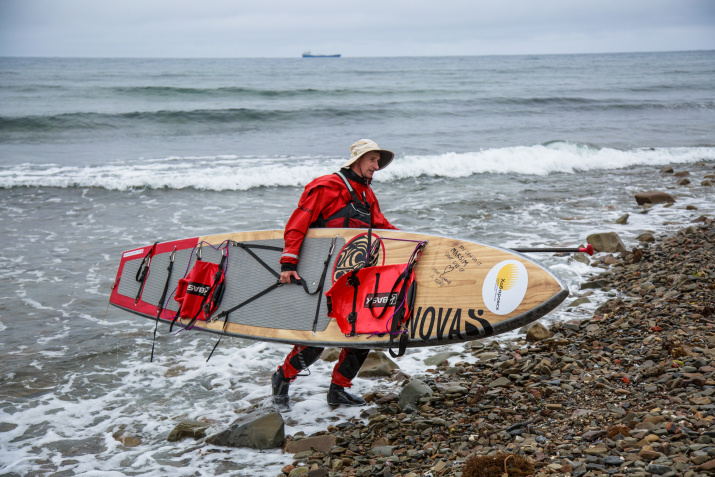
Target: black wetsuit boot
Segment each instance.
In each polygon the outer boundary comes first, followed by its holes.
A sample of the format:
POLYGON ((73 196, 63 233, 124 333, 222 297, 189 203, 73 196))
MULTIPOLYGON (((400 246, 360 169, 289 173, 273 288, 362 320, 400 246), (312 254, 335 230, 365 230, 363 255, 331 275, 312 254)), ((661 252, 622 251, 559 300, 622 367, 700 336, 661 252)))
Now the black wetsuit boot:
POLYGON ((273 401, 276 406, 288 408, 290 399, 288 394, 290 382, 290 379, 284 377, 282 368, 280 368, 272 375, 272 389, 273 401))
POLYGON ((327 396, 328 405, 335 406, 345 405, 350 406, 362 406, 366 404, 366 401, 360 397, 349 393, 344 390, 344 388, 332 383, 331 384, 327 396))

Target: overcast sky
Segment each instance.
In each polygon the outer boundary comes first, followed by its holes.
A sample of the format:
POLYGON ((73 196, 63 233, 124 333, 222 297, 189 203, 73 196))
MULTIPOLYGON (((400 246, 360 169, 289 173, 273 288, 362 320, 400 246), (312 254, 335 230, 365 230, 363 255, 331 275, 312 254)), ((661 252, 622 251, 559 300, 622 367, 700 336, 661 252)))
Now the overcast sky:
POLYGON ((715 0, 300 0, 0 0, 0 56, 117 57, 298 57, 304 50, 325 54, 340 53, 347 57, 581 53, 640 51, 715 50, 715 0))

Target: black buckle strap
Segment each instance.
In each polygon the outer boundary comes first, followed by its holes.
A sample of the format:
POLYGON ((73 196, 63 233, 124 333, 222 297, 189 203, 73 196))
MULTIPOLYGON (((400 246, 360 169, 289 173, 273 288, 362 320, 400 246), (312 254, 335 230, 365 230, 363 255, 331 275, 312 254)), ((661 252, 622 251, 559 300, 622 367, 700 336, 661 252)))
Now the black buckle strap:
POLYGON ((143 292, 144 287, 146 279, 148 275, 151 261, 156 245, 160 242, 155 242, 143 258, 141 263, 136 273, 135 280, 140 283, 140 287, 135 298, 135 305, 137 304, 143 292))
MULTIPOLYGON (((336 241, 338 236, 337 235, 332 238, 331 244, 328 255, 324 263, 324 268, 319 282, 318 287, 314 293, 322 292, 324 284, 328 269, 331 258, 335 248, 336 241)), ((321 300, 322 298, 322 293, 319 293, 317 306, 312 328, 313 335, 317 334, 316 333, 318 320, 319 320, 321 300)))
MULTIPOLYGON (((375 301, 378 295, 379 289, 380 273, 375 273, 375 286, 372 300, 369 301, 368 307, 374 317, 374 313, 373 310, 375 301)), ((389 295, 388 293, 388 302, 391 295, 391 291, 389 295)), ((381 312, 380 317, 382 314, 381 312)))
POLYGON ((157 314, 155 323, 155 327, 153 335, 151 356, 149 361, 153 363, 153 359, 155 347, 156 335, 160 316, 164 308, 164 305, 173 268, 176 250, 176 245, 170 256, 169 260, 169 264, 167 268, 167 276, 161 297, 158 304, 157 310, 157 314))
POLYGON ((354 337, 356 334, 357 310, 357 301, 360 282, 357 276, 357 269, 352 271, 350 276, 346 280, 348 286, 353 287, 354 291, 352 308, 352 312, 348 314, 347 319, 352 328, 349 336, 354 337))
POLYGON ((401 304, 404 299, 405 305, 392 318, 389 346, 388 350, 391 356, 396 358, 401 356, 405 353, 408 341, 408 335, 406 331, 397 329, 402 326, 402 322, 408 310, 413 311, 417 288, 414 281, 408 286, 409 278, 412 274, 412 270, 419 260, 427 242, 421 242, 414 251, 406 269, 402 277, 404 281, 398 295, 397 302, 401 304), (399 332, 400 334, 397 353, 393 352, 394 336, 399 332))
POLYGON ((212 350, 207 358, 206 362, 208 362, 209 361, 220 342, 225 333, 226 326, 228 321, 228 314, 226 314, 222 328, 219 338, 216 343, 212 349, 212 350))
POLYGON ((216 310, 221 303, 225 289, 225 283, 221 279, 225 274, 225 270, 227 255, 226 249, 224 247, 224 251, 216 273, 214 276, 212 288, 214 288, 213 291, 209 290, 208 296, 212 297, 202 306, 207 321, 212 310, 216 310))
MULTIPOLYGON (((391 356, 396 358, 404 355, 408 339, 406 331, 398 329, 401 327, 408 308, 408 300, 406 299, 408 280, 404 279, 397 298, 397 303, 400 308, 396 310, 391 319, 389 347, 388 350, 391 356), (398 354, 393 351, 394 338, 397 333, 401 334, 398 346, 398 354), (401 306, 404 299, 404 306, 401 306)), ((411 269, 407 268, 406 272, 411 272, 411 269)), ((411 297, 414 301, 414 292, 411 297)), ((414 286, 409 287, 414 290, 414 286)), ((411 304, 409 304, 410 310, 411 308, 411 304)))

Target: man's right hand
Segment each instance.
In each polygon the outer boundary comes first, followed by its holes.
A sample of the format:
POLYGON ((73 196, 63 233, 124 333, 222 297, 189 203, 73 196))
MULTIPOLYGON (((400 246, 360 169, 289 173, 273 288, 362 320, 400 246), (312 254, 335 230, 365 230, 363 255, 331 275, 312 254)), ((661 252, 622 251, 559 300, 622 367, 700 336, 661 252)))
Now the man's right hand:
POLYGON ((302 279, 300 277, 297 273, 297 271, 282 271, 280 277, 280 282, 285 284, 291 282, 291 278, 293 278, 297 281, 302 279))

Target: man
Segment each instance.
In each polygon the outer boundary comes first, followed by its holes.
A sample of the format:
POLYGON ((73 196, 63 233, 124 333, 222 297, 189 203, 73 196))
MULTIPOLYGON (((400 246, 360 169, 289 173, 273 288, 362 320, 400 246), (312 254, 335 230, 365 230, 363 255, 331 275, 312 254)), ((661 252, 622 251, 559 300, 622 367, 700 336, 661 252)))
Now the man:
MULTIPOLYGON (((281 283, 290 283, 291 279, 300 280, 297 270, 300 246, 309 227, 349 228, 372 227, 380 229, 396 229, 382 214, 377 200, 370 186, 374 173, 386 167, 395 156, 392 152, 380 149, 376 143, 367 139, 361 139, 352 145, 350 158, 337 173, 319 177, 306 186, 297 207, 286 225, 284 234, 285 246, 281 259, 281 283)), ((363 399, 346 391, 367 357, 369 350, 345 348, 341 352, 333 373, 326 401, 332 406, 346 405, 359 406, 366 404, 363 399)), ((288 406, 289 400, 288 391, 290 382, 294 380, 300 371, 306 369, 319 358, 325 348, 304 346, 295 346, 272 377, 272 387, 274 403, 280 406, 288 406)))

